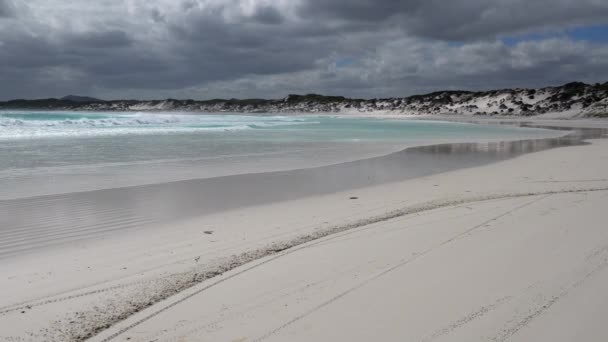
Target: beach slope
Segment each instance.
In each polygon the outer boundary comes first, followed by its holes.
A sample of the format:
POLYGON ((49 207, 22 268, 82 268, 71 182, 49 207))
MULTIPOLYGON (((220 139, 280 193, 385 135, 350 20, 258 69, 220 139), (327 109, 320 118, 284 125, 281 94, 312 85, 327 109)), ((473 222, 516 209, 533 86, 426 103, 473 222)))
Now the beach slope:
POLYGON ((460 170, 362 189, 240 209, 140 233, 136 231, 116 237, 75 243, 69 248, 5 261, 1 267, 3 286, 1 319, 3 338, 19 340, 82 340, 94 335, 92 341, 367 341, 374 339, 401 341, 602 341, 608 339, 604 319, 607 313, 608 259, 608 140, 593 140, 591 144, 543 151, 484 166, 460 170))

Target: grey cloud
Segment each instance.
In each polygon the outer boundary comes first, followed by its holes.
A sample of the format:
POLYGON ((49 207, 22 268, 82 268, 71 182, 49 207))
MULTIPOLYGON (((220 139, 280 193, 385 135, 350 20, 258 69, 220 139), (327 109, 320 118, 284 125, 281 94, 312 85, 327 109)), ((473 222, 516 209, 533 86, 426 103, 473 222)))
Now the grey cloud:
POLYGON ((279 11, 274 7, 265 5, 267 6, 261 6, 257 8, 254 15, 253 14, 253 19, 258 22, 265 24, 270 24, 275 25, 279 24, 283 22, 283 17, 279 11))
POLYGON ((351 1, 347 0, 330 1, 318 0, 306 0, 298 7, 298 14, 304 18, 310 18, 321 17, 327 19, 339 19, 347 21, 372 21, 376 22, 383 21, 393 16, 415 10, 424 4, 424 0, 387 0, 383 1, 363 0, 355 0, 351 1))
POLYGON ((58 58, 58 52, 56 47, 44 39, 21 34, 10 37, 4 37, 0 40, 3 44, 0 50, 0 67, 4 70, 37 68, 43 66, 57 65, 63 63, 62 59, 58 58))
POLYGON ((159 9, 155 8, 152 8, 149 13, 153 21, 157 23, 164 23, 166 20, 159 9))
POLYGON ((2 18, 6 18, 13 17, 15 14, 15 10, 14 5, 11 0, 0 0, 0 19, 2 18))
POLYGON ((334 1, 316 0, 306 0, 299 9, 299 13, 303 18, 320 17, 345 23, 361 23, 374 22, 380 25, 397 25, 414 35, 444 40, 468 40, 494 38, 503 35, 528 32, 537 29, 562 29, 570 25, 608 23, 608 2, 595 0, 580 0, 576 1, 566 0, 509 0, 497 1, 475 0, 448 1, 434 0, 386 0, 382 1, 366 0, 338 0, 334 1))
POLYGON ((226 22, 223 16, 224 7, 219 7, 205 11, 192 11, 177 21, 172 22, 169 27, 173 37, 170 47, 182 53, 183 59, 189 64, 197 66, 195 74, 206 80, 214 80, 252 74, 268 74, 290 72, 313 68, 316 60, 326 55, 329 49, 333 48, 333 37, 310 40, 298 39, 297 34, 292 26, 280 27, 276 25, 260 25, 258 21, 240 20, 233 22, 226 22))
POLYGON ((566 39, 555 39, 534 43, 521 43, 513 47, 497 42, 479 42, 456 47, 445 43, 430 43, 417 39, 404 39, 385 44, 356 63, 342 68, 337 68, 328 63, 325 68, 312 72, 295 73, 276 76, 259 76, 248 77, 247 87, 241 87, 235 83, 214 83, 204 88, 205 92, 219 95, 216 91, 228 91, 261 96, 270 89, 280 92, 305 92, 312 88, 326 94, 344 94, 355 97, 381 97, 400 96, 446 89, 470 89, 474 90, 516 87, 557 85, 574 80, 590 82, 604 82, 608 77, 608 47, 597 48, 587 43, 574 42, 566 39))
POLYGON ((96 48, 111 48, 124 47, 130 45, 131 41, 125 32, 117 30, 109 30, 111 31, 99 32, 92 32, 81 34, 73 34, 68 36, 66 40, 67 44, 81 47, 96 48))
POLYGON ((607 5, 602 1, 537 0, 529 3, 522 0, 486 1, 476 0, 444 1, 299 0, 297 7, 293 2, 276 1, 254 2, 203 0, 107 0, 80 5, 64 0, 32 0, 17 10, 6 0, 0 0, 0 12, 7 3, 18 20, 0 20, 0 98, 57 96, 63 93, 79 93, 107 98, 138 97, 278 97, 297 92, 315 92, 361 97, 398 96, 447 88, 485 89, 495 87, 532 86, 576 80, 601 81, 608 79, 608 45, 576 42, 565 38, 540 40, 509 46, 494 38, 509 34, 562 27, 569 25, 605 22, 607 5), (445 40, 460 40, 459 44, 450 44, 445 40))

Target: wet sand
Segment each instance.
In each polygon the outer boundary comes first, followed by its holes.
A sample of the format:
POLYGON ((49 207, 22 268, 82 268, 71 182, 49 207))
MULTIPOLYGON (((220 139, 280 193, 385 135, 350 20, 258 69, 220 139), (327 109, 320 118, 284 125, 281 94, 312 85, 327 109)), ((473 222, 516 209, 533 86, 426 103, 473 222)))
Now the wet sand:
MULTIPOLYGON (((605 296, 608 235, 605 229, 608 182, 608 141, 601 139, 588 144, 573 136, 557 141, 531 141, 514 143, 441 145, 400 151, 416 166, 433 159, 436 168, 415 169, 416 174, 403 174, 403 166, 393 154, 394 172, 377 172, 381 158, 365 161, 357 167, 375 173, 369 184, 360 173, 344 174, 340 166, 296 171, 326 176, 332 175, 340 188, 311 188, 309 195, 275 199, 272 190, 255 205, 247 202, 253 195, 234 190, 233 198, 244 198, 241 206, 221 207, 222 200, 204 216, 184 215, 182 221, 164 220, 162 211, 152 223, 88 239, 75 239, 70 234, 62 247, 8 252, 0 268, 5 278, 0 301, 1 336, 33 340, 81 340, 96 334, 95 340, 163 341, 184 340, 234 341, 289 340, 368 340, 373 337, 388 340, 512 340, 565 341, 579 335, 590 341, 608 338, 600 320, 605 296), (463 162, 449 170, 455 159, 463 162)), ((135 211, 119 200, 125 195, 105 198, 109 210, 135 211)), ((101 212, 98 203, 86 203, 82 197, 63 203, 82 204, 80 212, 101 212)), ((193 212, 202 198, 174 199, 170 212, 191 203, 193 212)), ((57 221, 71 215, 59 205, 54 209, 57 221)), ((269 177, 267 181, 289 179, 290 171, 269 177)), ((159 210, 148 202, 138 208, 151 214, 159 210)), ((178 182, 185 191, 196 189, 196 182, 178 182)), ((46 207, 66 200, 60 196, 40 204, 46 207)), ((598 137, 605 132, 593 130, 584 133, 598 137)), ((25 222, 21 228, 28 229, 34 224, 25 222)), ((25 239, 35 239, 40 230, 25 239)))
POLYGON ((50 246, 58 246, 74 241, 132 229, 188 219, 234 209, 333 193, 387 183, 402 181, 422 176, 488 164, 530 153, 558 147, 582 144, 584 139, 604 135, 603 129, 580 129, 564 137, 501 142, 457 143, 413 147, 384 156, 327 166, 287 171, 248 174, 181 181, 148 185, 33 197, 0 201, 0 258, 18 255, 50 246))

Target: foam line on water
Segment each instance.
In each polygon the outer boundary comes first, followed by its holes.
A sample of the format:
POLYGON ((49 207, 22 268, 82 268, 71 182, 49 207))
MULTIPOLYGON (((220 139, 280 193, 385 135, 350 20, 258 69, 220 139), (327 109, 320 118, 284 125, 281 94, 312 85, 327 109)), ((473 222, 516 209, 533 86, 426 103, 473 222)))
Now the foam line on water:
POLYGON ((185 114, 129 113, 114 114, 110 113, 57 113, 53 112, 45 113, 35 112, 31 113, 13 112, 0 113, 0 139, 4 140, 67 137, 82 137, 137 134, 186 133, 191 132, 220 132, 270 128, 280 126, 308 124, 318 124, 319 122, 298 118, 293 118, 282 116, 201 115, 185 114))

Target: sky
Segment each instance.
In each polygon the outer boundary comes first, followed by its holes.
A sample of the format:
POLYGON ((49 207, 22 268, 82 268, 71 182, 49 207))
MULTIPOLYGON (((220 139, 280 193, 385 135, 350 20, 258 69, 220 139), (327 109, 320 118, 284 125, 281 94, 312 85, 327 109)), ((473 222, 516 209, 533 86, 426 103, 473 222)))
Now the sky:
POLYGON ((316 93, 363 98, 398 97, 440 90, 471 90, 558 85, 573 81, 608 82, 608 0, 227 0, 0 0, 0 99, 60 97, 69 94, 93 96, 105 99, 127 99, 177 98, 184 99, 239 98, 280 98, 293 93, 316 93))

